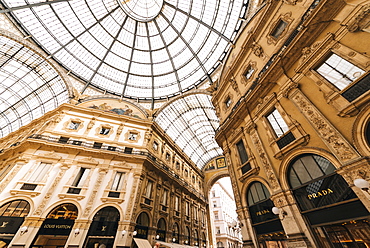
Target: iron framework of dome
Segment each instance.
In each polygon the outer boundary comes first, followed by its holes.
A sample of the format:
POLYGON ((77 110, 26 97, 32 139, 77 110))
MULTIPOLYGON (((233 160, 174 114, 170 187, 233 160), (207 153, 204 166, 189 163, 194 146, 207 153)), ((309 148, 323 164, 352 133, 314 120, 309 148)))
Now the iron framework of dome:
MULTIPOLYGON (((247 0, 194 0, 190 1, 170 0, 66 0, 66 1, 16 10, 11 13, 15 19, 34 40, 53 58, 85 82, 85 87, 82 92, 90 85, 111 94, 144 100, 155 100, 166 99, 196 87, 205 82, 212 83, 211 75, 217 68, 226 55, 236 37, 247 10, 247 0)), ((41 0, 2 0, 3 5, 7 8, 33 4, 41 0)))

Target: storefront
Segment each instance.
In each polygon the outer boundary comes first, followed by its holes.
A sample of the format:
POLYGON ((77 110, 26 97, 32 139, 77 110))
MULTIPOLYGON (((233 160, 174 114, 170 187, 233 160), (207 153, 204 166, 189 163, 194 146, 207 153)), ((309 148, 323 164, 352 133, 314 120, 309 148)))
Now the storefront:
POLYGON ((247 199, 248 205, 253 227, 257 237, 259 244, 261 248, 286 248, 286 237, 282 225, 278 216, 273 214, 271 210, 274 206, 273 202, 268 198, 270 198, 270 194, 266 187, 262 183, 258 182, 253 182, 250 186, 247 193, 247 199))
POLYGON ((162 217, 158 222, 157 226, 156 237, 157 240, 164 241, 166 240, 166 224, 164 219, 162 217))
POLYGON ((76 206, 72 204, 63 204, 54 208, 48 215, 41 226, 33 242, 32 243, 31 248, 42 248, 46 247, 51 248, 60 248, 64 247, 67 241, 69 235, 73 227, 74 222, 78 215, 78 211, 76 206))
POLYGON ((19 229, 23 222, 25 217, 29 214, 30 206, 28 202, 24 200, 16 200, 6 203, 0 207, 0 247, 7 247, 19 229))
POLYGON ((87 248, 95 248, 100 247, 113 248, 114 242, 118 227, 118 222, 120 218, 119 212, 116 208, 112 207, 105 207, 97 212, 94 217, 89 229, 85 242, 84 247, 87 248))
POLYGON ((304 154, 293 160, 288 172, 289 183, 293 193, 301 212, 311 227, 318 247, 343 248, 341 247, 359 248, 370 247, 370 217, 369 213, 343 178, 339 175, 335 173, 335 167, 326 159, 320 156, 313 154, 304 154))

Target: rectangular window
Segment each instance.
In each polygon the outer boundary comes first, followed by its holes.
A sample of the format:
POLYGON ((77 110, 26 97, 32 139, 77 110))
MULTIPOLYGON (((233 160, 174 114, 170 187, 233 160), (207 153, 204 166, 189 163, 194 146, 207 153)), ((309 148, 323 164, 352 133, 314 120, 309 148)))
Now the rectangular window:
POLYGON ((101 149, 101 148, 103 144, 99 142, 95 142, 94 141, 93 148, 97 149, 101 149))
POLYGON ((267 116, 267 118, 274 131, 278 138, 279 137, 281 136, 290 129, 288 127, 287 125, 279 112, 275 109, 274 111, 267 116))
POLYGON ((340 90, 342 90, 366 72, 365 71, 353 64, 335 54, 331 54, 329 58, 324 61, 321 65, 317 67, 316 71, 327 80, 334 85, 340 90))
POLYGON ((180 198, 177 196, 175 198, 175 211, 179 211, 180 210, 179 207, 180 198))
POLYGON ((190 215, 190 203, 188 202, 186 202, 185 209, 185 215, 188 216, 190 215))
POLYGON ((50 168, 51 168, 51 164, 49 163, 40 163, 35 169, 32 173, 28 180, 28 182, 34 183, 38 183, 41 182, 46 175, 50 168))
POLYGON ((153 144, 153 148, 156 152, 158 149, 158 143, 154 141, 153 144))
POLYGON ((85 182, 90 171, 90 169, 88 168, 80 168, 80 169, 75 179, 72 184, 72 186, 77 187, 82 187, 85 182))
POLYGON ((251 77, 253 74, 255 70, 252 66, 248 66, 248 67, 244 74, 245 78, 247 79, 251 78, 251 77))
POLYGON ((129 133, 129 135, 128 139, 131 140, 137 140, 138 134, 136 133, 129 133))
POLYGON ((170 192, 166 189, 165 188, 163 192, 161 204, 165 206, 167 206, 168 202, 167 204, 168 199, 167 201, 168 197, 168 192, 170 192))
POLYGON ((228 109, 231 105, 232 103, 232 101, 230 97, 229 97, 228 96, 224 103, 228 109))
POLYGON ((124 153, 131 154, 133 150, 133 148, 127 147, 124 148, 124 153))
POLYGON ((116 191, 120 191, 122 188, 125 176, 125 173, 123 172, 116 172, 111 188, 111 190, 116 191))
POLYGON ((69 138, 70 137, 60 137, 58 141, 60 143, 66 144, 68 142, 69 138))
POLYGON ((242 164, 246 163, 248 160, 248 156, 244 145, 243 140, 241 140, 236 144, 240 159, 241 163, 242 164))
POLYGON ((1 180, 8 174, 12 167, 9 163, 8 165, 7 165, 0 170, 0 180, 1 180))
POLYGON ((69 124, 68 128, 72 130, 77 130, 80 125, 80 123, 78 122, 73 122, 73 121, 69 124))
POLYGON ((151 180, 148 180, 146 189, 145 193, 145 197, 150 199, 152 195, 152 191, 153 183, 151 180))
POLYGON ((275 38, 276 39, 278 39, 285 29, 288 24, 288 23, 282 20, 279 20, 279 21, 275 28, 271 34, 271 36, 275 38))
POLYGON ((110 128, 102 127, 101 131, 100 132, 101 135, 108 135, 110 131, 110 128))

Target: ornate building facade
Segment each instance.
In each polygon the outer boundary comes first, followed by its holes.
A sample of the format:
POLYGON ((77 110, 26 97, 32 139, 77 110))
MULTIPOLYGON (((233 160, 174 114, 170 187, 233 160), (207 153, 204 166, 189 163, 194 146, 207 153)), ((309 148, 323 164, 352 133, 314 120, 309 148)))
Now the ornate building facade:
POLYGON ((138 247, 151 247, 157 242, 169 246, 180 244, 189 246, 206 246, 207 240, 206 197, 202 194, 204 177, 201 172, 164 132, 159 126, 149 119, 145 111, 131 102, 124 101, 108 98, 89 99, 78 105, 64 104, 40 118, 21 128, 7 137, 1 140, 1 165, 0 222, 0 238, 3 246, 16 247, 101 247, 130 247, 135 239, 138 247))
POLYGON ((369 212, 370 208, 368 183, 369 177, 370 131, 370 91, 369 70, 370 62, 369 1, 325 1, 267 1, 251 21, 245 24, 243 33, 239 38, 231 55, 225 64, 219 83, 212 88, 214 104, 221 122, 216 137, 225 154, 234 188, 239 218, 242 224, 244 247, 366 247, 370 245, 369 212), (356 187, 358 182, 363 182, 365 186, 356 187))

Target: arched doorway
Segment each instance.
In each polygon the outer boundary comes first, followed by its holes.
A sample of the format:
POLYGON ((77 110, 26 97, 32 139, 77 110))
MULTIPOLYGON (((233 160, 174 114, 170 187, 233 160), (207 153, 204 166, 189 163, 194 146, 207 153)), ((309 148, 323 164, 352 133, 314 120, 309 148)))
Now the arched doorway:
POLYGON ((74 204, 66 203, 67 204, 62 204, 54 208, 47 216, 42 225, 31 246, 33 248, 60 248, 65 246, 66 242, 74 224, 74 220, 78 217, 78 209, 74 204))
POLYGON ((90 226, 86 239, 84 247, 87 248, 95 248, 101 245, 105 245, 106 248, 112 248, 114 243, 115 238, 118 226, 118 222, 120 218, 120 215, 117 209, 109 206, 101 209, 96 213, 90 226))
POLYGON ((8 246, 14 236, 19 229, 23 222, 25 217, 27 216, 30 210, 30 205, 27 201, 23 200, 16 200, 3 204, 0 208, 0 247, 4 247, 8 246))
POLYGON ((159 220, 157 225, 156 238, 156 239, 161 241, 165 241, 166 237, 166 223, 164 219, 162 218, 160 219, 159 220))
POLYGON ((190 245, 191 240, 190 239, 190 231, 188 226, 185 226, 184 235, 184 244, 186 245, 190 245))
POLYGON ((266 248, 275 247, 281 248, 285 248, 285 235, 283 227, 278 216, 272 213, 271 209, 275 206, 270 198, 270 193, 264 184, 260 182, 253 182, 249 187, 247 194, 247 201, 253 227, 257 237, 260 247, 266 248))
POLYGON ((289 183, 300 210, 312 229, 317 244, 321 247, 339 248, 343 247, 360 248, 370 246, 370 220, 369 213, 343 178, 335 172, 336 169, 332 163, 325 158, 314 154, 303 154, 294 159, 287 170, 289 183))
POLYGON ((175 243, 179 243, 179 227, 178 223, 174 223, 172 233, 172 242, 175 243))
POLYGON ((144 212, 143 212, 137 217, 135 229, 137 233, 135 236, 135 238, 146 239, 148 238, 148 232, 150 221, 148 214, 144 212))

